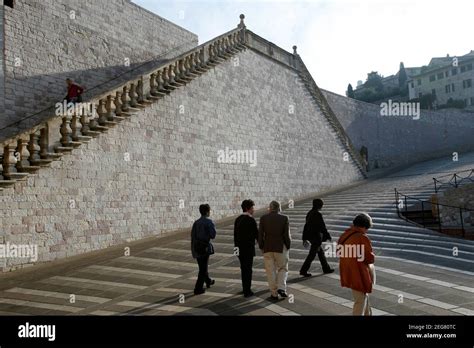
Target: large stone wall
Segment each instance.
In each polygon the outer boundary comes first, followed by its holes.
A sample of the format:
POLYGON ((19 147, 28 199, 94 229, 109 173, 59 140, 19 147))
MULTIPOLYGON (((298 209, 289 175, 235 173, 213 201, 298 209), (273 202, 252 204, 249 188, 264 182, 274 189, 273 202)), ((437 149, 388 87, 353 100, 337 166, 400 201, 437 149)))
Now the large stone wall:
POLYGON ((4 115, 5 113, 5 79, 4 72, 5 69, 4 54, 3 55, 4 50, 4 6, 0 6, 0 53, 1 51, 0 58, 0 115, 4 115))
POLYGON ((474 114, 455 110, 444 110, 435 112, 422 110, 419 119, 405 116, 381 116, 380 106, 359 101, 327 91, 322 91, 357 150, 364 146, 368 148, 369 167, 386 167, 420 161, 443 156, 452 157, 455 151, 461 157, 463 152, 474 150, 474 114))
MULTIPOLYGON (((264 208, 273 198, 284 202, 361 179, 361 175, 354 163, 344 160, 344 149, 318 108, 309 96, 303 84, 299 83, 295 72, 250 50, 238 54, 237 58, 225 62, 126 121, 56 162, 13 189, 6 189, 0 196, 0 225, 4 234, 2 242, 37 244, 39 248, 39 260, 44 261, 64 257, 182 228, 189 228, 198 214, 199 203, 210 202, 215 220, 240 212, 240 201, 246 198, 254 199, 258 208, 264 208), (256 166, 249 163, 220 163, 218 154, 227 147, 231 150, 255 150, 257 155, 256 166)), ((16 268, 14 263, 8 263, 4 269, 16 268)))
POLYGON ((56 0, 52 1, 38 0, 16 0, 13 8, 3 6, 5 11, 6 115, 0 118, 0 128, 52 106, 65 95, 65 77, 71 77, 89 90, 97 86, 96 91, 100 91, 101 84, 152 59, 175 56, 197 45, 198 40, 196 35, 126 0, 109 0, 105 1, 87 0, 56 0))

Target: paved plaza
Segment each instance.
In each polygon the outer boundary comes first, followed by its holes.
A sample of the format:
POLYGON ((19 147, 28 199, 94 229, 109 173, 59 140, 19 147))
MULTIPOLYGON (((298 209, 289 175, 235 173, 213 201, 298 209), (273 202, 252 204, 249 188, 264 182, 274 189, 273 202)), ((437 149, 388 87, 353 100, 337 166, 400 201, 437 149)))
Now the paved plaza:
MULTIPOLYGON (((246 299, 241 294, 239 261, 233 254, 233 225, 220 226, 214 244, 217 253, 210 258, 210 275, 217 283, 203 295, 193 296, 193 289, 197 274, 197 266, 190 253, 189 231, 130 244, 130 256, 124 256, 124 245, 70 259, 36 266, 0 276, 0 315, 274 315, 351 315, 351 290, 340 287, 337 258, 328 259, 337 272, 323 276, 318 260, 314 262, 310 271, 314 277, 301 279, 298 271, 308 251, 302 247, 301 236, 305 214, 310 209, 311 201, 283 211, 290 219, 293 244, 290 253, 290 270, 288 284, 289 298, 275 303, 270 302, 261 253, 257 251, 254 266, 253 288, 256 296, 246 299)), ((426 199, 432 192, 432 176, 469 169, 474 161, 474 154, 461 156, 459 161, 436 160, 422 163, 380 179, 371 179, 362 185, 324 196, 325 205, 322 212, 331 235, 335 241, 358 212, 368 212, 374 219, 374 228, 369 231, 376 255, 377 283, 370 299, 375 315, 474 315, 474 242, 446 236, 406 223, 397 216, 394 203, 394 187, 405 193, 426 199), (453 255, 454 246, 460 251, 457 255, 453 255)))

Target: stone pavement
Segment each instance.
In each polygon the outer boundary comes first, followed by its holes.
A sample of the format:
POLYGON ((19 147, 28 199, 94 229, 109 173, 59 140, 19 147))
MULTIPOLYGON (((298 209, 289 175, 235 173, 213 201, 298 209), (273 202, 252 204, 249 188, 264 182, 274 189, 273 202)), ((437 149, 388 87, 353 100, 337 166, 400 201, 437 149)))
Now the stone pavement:
MULTIPOLYGON (((247 300, 241 296, 239 261, 233 254, 233 234, 232 225, 220 227, 215 242, 216 254, 210 258, 210 273, 217 283, 203 295, 194 296, 192 292, 197 273, 197 266, 190 254, 189 232, 130 244, 130 256, 124 255, 124 245, 64 261, 41 265, 9 274, 0 275, 0 315, 252 315, 351 315, 351 291, 340 287, 336 258, 329 259, 336 273, 323 276, 318 260, 312 266, 313 277, 306 279, 299 276, 298 271, 307 253, 300 241, 304 217, 311 204, 307 202, 285 211, 290 217, 293 247, 290 253, 290 273, 288 283, 289 298, 275 303, 269 302, 262 257, 259 252, 255 260, 253 286, 256 296, 247 300)), ((405 193, 426 197, 431 193, 432 177, 442 172, 454 172, 469 168, 474 162, 474 153, 462 156, 459 162, 438 160, 422 163, 381 179, 377 179, 347 190, 325 196, 323 213, 329 230, 335 241, 357 213, 364 210, 374 217, 375 226, 370 232, 376 254, 377 284, 370 299, 375 315, 474 315, 474 242, 449 237, 406 223, 397 217, 394 208, 394 187, 405 193), (453 247, 460 249, 457 257, 452 254, 453 247)))

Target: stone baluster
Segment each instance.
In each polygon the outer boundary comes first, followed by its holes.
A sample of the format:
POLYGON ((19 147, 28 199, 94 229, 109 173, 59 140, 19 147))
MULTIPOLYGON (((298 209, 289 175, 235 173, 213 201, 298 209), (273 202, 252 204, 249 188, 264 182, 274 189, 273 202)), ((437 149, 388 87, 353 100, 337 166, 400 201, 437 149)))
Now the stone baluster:
MULTIPOLYGON (((79 122, 80 120, 79 116, 75 113, 74 113, 71 119, 71 128, 72 132, 71 136, 72 140, 76 142, 80 141, 80 138, 82 134, 81 132, 82 128, 82 124, 79 122)), ((84 113, 80 113, 83 115, 84 115, 84 113)))
POLYGON ((171 64, 168 68, 168 83, 173 86, 177 86, 178 85, 174 79, 173 68, 171 64))
POLYGON ((214 43, 210 43, 212 44, 209 44, 208 50, 209 56, 209 61, 213 62, 215 57, 214 56, 215 53, 214 48, 214 43))
POLYGON ((3 175, 3 154, 0 154, 0 180, 4 180, 5 179, 3 175))
POLYGON ((41 148, 39 144, 39 140, 40 136, 39 136, 38 132, 33 132, 35 133, 30 134, 30 139, 28 145, 28 149, 30 154, 29 158, 29 162, 33 165, 35 165, 41 160, 40 153, 41 148))
POLYGON ((186 57, 185 62, 185 67, 188 75, 196 72, 195 61, 195 52, 192 53, 186 57))
POLYGON ((61 138, 60 142, 64 147, 68 147, 71 145, 72 139, 72 130, 70 125, 71 121, 68 116, 66 116, 62 118, 62 122, 60 130, 61 138))
POLYGON ((17 158, 16 169, 17 167, 18 172, 22 172, 23 171, 28 167, 30 166, 29 160, 28 160, 30 156, 30 152, 28 150, 28 140, 22 139, 18 139, 17 144, 16 153, 18 157, 17 158))
POLYGON ((13 144, 9 144, 4 147, 3 158, 3 175, 5 179, 10 180, 12 179, 12 177, 17 171, 16 167, 17 159, 15 156, 15 147, 13 144))
POLYGON ((40 155, 41 159, 49 159, 49 145, 48 128, 45 127, 40 130, 40 137, 39 141, 40 149, 40 155))
POLYGON ((208 69, 207 62, 209 55, 208 57, 208 52, 204 47, 200 50, 199 54, 200 68, 206 70, 208 69))
POLYGON ((123 89, 121 97, 122 108, 121 108, 123 112, 128 112, 129 110, 129 105, 130 99, 127 86, 124 86, 123 89))
POLYGON ((182 79, 180 66, 179 65, 179 60, 173 64, 173 74, 176 82, 180 84, 185 83, 186 81, 182 79))
POLYGON ((158 77, 156 73, 152 73, 150 76, 150 95, 155 96, 159 95, 158 94, 158 77))
POLYGON ((108 95, 106 99, 105 105, 106 113, 106 117, 108 121, 114 121, 115 115, 115 110, 113 101, 113 97, 112 95, 108 95))
POLYGON ((120 116, 124 116, 123 112, 121 99, 122 95, 122 92, 120 91, 116 91, 115 97, 114 100, 115 110, 115 114, 120 117, 120 116))
POLYGON ((107 118, 105 106, 105 102, 102 98, 100 101, 99 99, 99 104, 97 107, 97 112, 98 116, 99 116, 97 120, 99 125, 101 126, 105 126, 107 121, 107 118))
POLYGON ((136 108, 138 106, 137 101, 136 84, 132 82, 129 89, 130 105, 132 108, 136 108))
POLYGON ((137 82, 136 93, 137 91, 137 101, 139 104, 143 104, 146 103, 144 92, 144 87, 143 80, 141 77, 137 82))
POLYGON ((87 134, 91 131, 89 123, 89 117, 86 113, 82 113, 80 118, 81 128, 81 133, 83 134, 87 134))

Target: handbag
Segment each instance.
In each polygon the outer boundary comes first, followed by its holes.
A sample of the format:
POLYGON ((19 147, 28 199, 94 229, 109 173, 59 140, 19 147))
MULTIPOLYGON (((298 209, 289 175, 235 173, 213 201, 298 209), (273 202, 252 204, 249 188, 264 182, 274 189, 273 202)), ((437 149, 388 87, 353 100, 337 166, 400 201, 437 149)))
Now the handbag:
POLYGON ((209 253, 209 245, 210 243, 208 242, 196 239, 194 242, 194 248, 197 254, 200 255, 205 255, 209 253))

